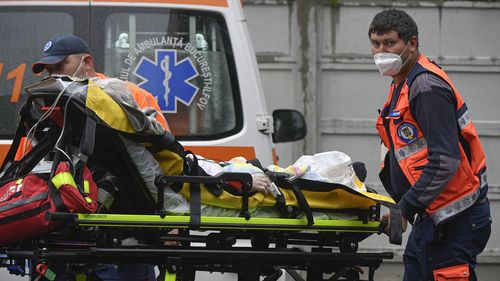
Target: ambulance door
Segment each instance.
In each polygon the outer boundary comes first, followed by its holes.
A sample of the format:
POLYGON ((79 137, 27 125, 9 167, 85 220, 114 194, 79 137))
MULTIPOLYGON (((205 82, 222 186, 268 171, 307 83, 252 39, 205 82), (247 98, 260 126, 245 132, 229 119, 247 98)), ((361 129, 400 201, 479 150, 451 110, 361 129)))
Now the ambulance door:
POLYGON ((99 6, 96 2, 92 7, 91 26, 92 32, 91 37, 92 47, 96 54, 97 69, 101 69, 105 74, 135 83, 155 96, 174 134, 179 140, 193 144, 192 149, 196 152, 210 158, 221 159, 244 153, 236 151, 232 155, 225 153, 231 150, 224 147, 218 154, 207 155, 204 151, 195 149, 207 144, 218 146, 224 145, 225 140, 241 132, 243 128, 243 114, 237 75, 234 59, 233 49, 224 17, 220 13, 190 9, 175 9, 162 6, 154 7, 99 6))
POLYGON ((0 161, 1 164, 9 147, 19 121, 18 112, 26 98, 23 88, 40 80, 44 76, 34 76, 31 71, 32 64, 42 56, 44 47, 51 37, 62 34, 75 34, 89 41, 89 1, 71 1, 71 6, 66 6, 64 1, 0 1, 0 37, 2 41, 0 45, 0 161))

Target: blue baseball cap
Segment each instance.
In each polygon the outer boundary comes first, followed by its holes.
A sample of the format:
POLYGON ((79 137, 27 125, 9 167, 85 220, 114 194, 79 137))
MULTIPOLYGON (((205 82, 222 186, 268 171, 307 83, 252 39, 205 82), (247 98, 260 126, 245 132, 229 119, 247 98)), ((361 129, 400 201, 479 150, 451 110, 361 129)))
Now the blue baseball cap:
POLYGON ((64 60, 67 56, 75 54, 87 53, 91 53, 89 46, 80 38, 74 35, 60 35, 55 37, 46 43, 44 47, 43 53, 43 57, 36 62, 32 65, 32 69, 33 73, 37 74, 42 72, 46 65, 56 64, 64 60))

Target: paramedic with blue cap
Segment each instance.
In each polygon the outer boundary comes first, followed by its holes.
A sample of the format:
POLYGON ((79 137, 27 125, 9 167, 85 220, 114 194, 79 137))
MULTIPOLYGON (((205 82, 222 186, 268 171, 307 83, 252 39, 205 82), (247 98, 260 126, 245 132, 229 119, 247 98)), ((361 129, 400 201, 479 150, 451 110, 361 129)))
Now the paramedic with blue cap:
MULTIPOLYGON (((60 35, 52 39, 45 44, 43 51, 43 57, 33 64, 32 69, 33 73, 38 74, 46 70, 49 76, 53 76, 64 75, 82 79, 106 79, 105 75, 96 72, 94 68, 92 53, 87 44, 79 37, 72 35, 60 35)), ((96 274, 100 281, 152 281, 156 280, 153 266, 145 264, 133 264, 122 267, 118 267, 114 265, 102 264, 95 267, 96 274)), ((125 82, 127 86, 140 108, 153 107, 158 113, 155 118, 161 123, 165 130, 169 131, 168 125, 153 95, 150 93, 129 82, 125 82)), ((67 276, 57 280, 71 280, 72 277, 67 276)))
POLYGON ((381 107, 376 126, 385 149, 380 178, 386 190, 395 200, 404 218, 403 230, 406 226, 406 220, 413 224, 403 257, 405 269, 403 280, 478 280, 475 274, 476 258, 484 249, 491 233, 490 207, 487 197, 486 164, 485 155, 469 111, 464 101, 448 75, 437 65, 419 52, 418 28, 415 22, 405 11, 390 9, 378 13, 372 20, 368 33, 375 62, 381 74, 392 78, 387 102, 381 107))
MULTIPOLYGON (((103 79, 107 78, 104 74, 96 72, 94 68, 93 56, 89 47, 82 39, 74 35, 61 35, 53 38, 46 43, 43 50, 43 57, 32 65, 32 69, 33 73, 38 74, 46 70, 50 76, 61 75, 65 75, 83 79, 93 79, 97 78, 103 79)), ((154 108, 157 112, 155 119, 162 125, 165 130, 170 131, 168 124, 163 115, 156 100, 152 94, 132 83, 124 81, 140 108, 154 108)))

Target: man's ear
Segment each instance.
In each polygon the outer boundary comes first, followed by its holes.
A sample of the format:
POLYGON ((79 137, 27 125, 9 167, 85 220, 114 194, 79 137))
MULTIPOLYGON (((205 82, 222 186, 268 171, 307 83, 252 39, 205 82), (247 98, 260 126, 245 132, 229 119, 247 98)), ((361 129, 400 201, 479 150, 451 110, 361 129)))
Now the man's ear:
POLYGON ((85 70, 90 70, 94 68, 93 57, 90 55, 86 55, 83 59, 84 66, 85 70))
POLYGON ((418 40, 417 36, 412 36, 414 37, 411 37, 409 42, 412 49, 414 51, 418 49, 418 40))

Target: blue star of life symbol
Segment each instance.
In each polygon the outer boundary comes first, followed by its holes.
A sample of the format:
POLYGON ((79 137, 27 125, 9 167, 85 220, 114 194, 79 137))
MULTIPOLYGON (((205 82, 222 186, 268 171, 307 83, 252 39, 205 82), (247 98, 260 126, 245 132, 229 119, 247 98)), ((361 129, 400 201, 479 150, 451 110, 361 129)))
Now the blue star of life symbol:
POLYGON ((190 106, 199 89, 189 81, 199 75, 199 74, 189 57, 185 58, 177 63, 177 54, 176 50, 157 49, 155 52, 155 62, 143 56, 133 73, 144 80, 137 85, 153 94, 156 98, 163 113, 177 113, 177 101, 181 102, 187 106, 190 106))

